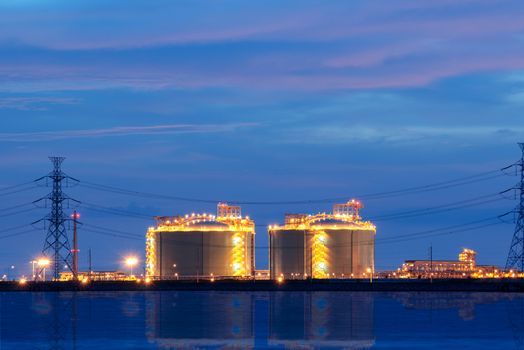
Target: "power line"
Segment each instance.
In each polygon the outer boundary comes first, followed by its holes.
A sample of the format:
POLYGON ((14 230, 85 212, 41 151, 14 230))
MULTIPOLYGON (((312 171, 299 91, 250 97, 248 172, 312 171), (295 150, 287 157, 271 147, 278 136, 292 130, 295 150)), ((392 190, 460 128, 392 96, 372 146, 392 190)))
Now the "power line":
POLYGON ((143 241, 144 239, 145 241, 145 235, 139 235, 127 232, 109 228, 99 226, 91 224, 84 224, 84 226, 88 228, 92 228, 98 230, 102 230, 106 231, 111 232, 122 235, 127 235, 133 237, 141 237, 143 241))
POLYGON ((35 209, 33 208, 28 208, 30 209, 26 209, 10 213, 0 215, 0 219, 2 217, 6 217, 20 214, 32 211, 35 209))
MULTIPOLYGON (((504 200, 504 198, 497 198, 484 201, 479 200, 499 196, 501 192, 491 194, 454 202, 449 203, 436 206, 382 215, 369 218, 369 220, 376 222, 386 221, 428 215, 432 215, 466 208, 504 200)), ((91 203, 87 203, 83 202, 82 205, 88 210, 109 214, 147 220, 151 220, 158 215, 138 213, 120 209, 111 208, 91 203)), ((260 224, 256 224, 257 227, 263 227, 268 225, 260 224)))
POLYGON ((0 212, 9 211, 20 208, 30 205, 34 204, 32 203, 24 203, 26 204, 21 204, 9 207, 4 208, 0 208, 0 212))
POLYGON ((99 230, 89 229, 83 229, 84 232, 88 232, 98 234, 115 237, 117 238, 121 238, 125 239, 134 240, 144 241, 144 239, 142 238, 128 236, 116 234, 115 233, 107 232, 99 230))
POLYGON ((420 216, 439 214, 461 209, 474 207, 485 204, 489 203, 498 202, 504 200, 503 198, 497 198, 489 200, 456 206, 449 208, 435 210, 436 207, 432 208, 421 209, 420 212, 408 214, 388 215, 378 216, 370 219, 376 223, 377 222, 410 218, 420 216))
POLYGON ((82 206, 89 210, 108 213, 111 214, 125 216, 151 219, 155 217, 155 215, 149 215, 141 213, 124 210, 122 209, 112 208, 100 205, 87 202, 82 202, 82 206))
POLYGON ((34 186, 26 187, 28 188, 23 188, 21 189, 8 192, 3 192, 5 193, 0 192, 0 197, 1 197, 5 196, 22 192, 30 190, 36 188, 36 186, 32 185, 34 186))
MULTIPOLYGON (((466 232, 503 223, 499 221, 489 223, 489 221, 497 220, 499 216, 495 216, 460 224, 457 224, 440 228, 415 232, 407 234, 384 238, 378 238, 373 240, 361 241, 355 245, 368 245, 374 243, 375 245, 388 244, 426 238, 463 232, 466 232)), ((89 231, 121 238, 125 238, 137 240, 145 241, 145 236, 133 234, 128 232, 103 227, 90 224, 86 224, 87 228, 83 231, 89 231)), ((232 245, 222 245, 217 244, 208 246, 212 247, 229 247, 232 245)), ((256 246, 255 249, 268 249, 270 246, 256 246)), ((298 247, 288 247, 278 249, 297 249, 298 247)), ((188 243, 180 241, 181 244, 192 245, 188 243)), ((343 247, 347 245, 337 245, 337 247, 343 247)))
MULTIPOLYGON (((288 201, 247 201, 229 200, 228 202, 236 204, 253 205, 273 205, 296 204, 303 204, 324 203, 345 200, 352 197, 371 200, 397 196, 444 189, 480 182, 503 176, 505 175, 501 173, 499 169, 446 181, 420 186, 413 187, 392 191, 381 192, 351 196, 338 197, 319 199, 300 200, 288 201), (497 173, 497 175, 487 176, 497 173)), ((134 196, 144 198, 153 198, 169 200, 193 202, 206 203, 215 203, 223 201, 219 199, 206 199, 166 195, 125 189, 118 187, 99 184, 87 181, 81 181, 79 185, 90 189, 124 195, 134 196)))
POLYGON ((0 233, 3 233, 12 231, 22 228, 30 226, 31 225, 26 224, 22 224, 22 225, 15 226, 13 227, 5 228, 1 230, 0 229, 0 233))
POLYGON ((24 235, 29 233, 33 233, 36 231, 33 229, 29 230, 28 230, 20 232, 13 233, 5 235, 0 236, 0 239, 4 239, 12 237, 24 235))
POLYGON ((34 183, 33 181, 28 181, 30 182, 27 182, 19 184, 6 187, 0 188, 0 192, 5 192, 3 191, 9 190, 20 187, 30 184, 32 184, 33 186, 31 187, 34 187, 34 183))

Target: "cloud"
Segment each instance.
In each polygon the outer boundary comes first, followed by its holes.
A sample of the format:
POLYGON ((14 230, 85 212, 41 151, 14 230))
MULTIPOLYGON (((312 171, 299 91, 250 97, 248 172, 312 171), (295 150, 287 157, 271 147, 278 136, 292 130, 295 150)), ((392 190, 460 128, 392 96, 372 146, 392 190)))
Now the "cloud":
POLYGON ((228 124, 177 124, 144 126, 125 126, 108 128, 94 129, 36 132, 12 133, 0 133, 0 141, 9 142, 24 142, 47 141, 66 139, 91 138, 142 135, 153 135, 151 136, 190 133, 213 133, 230 132, 240 128, 258 126, 254 123, 232 123, 228 124))
POLYGON ((0 109, 10 109, 26 111, 41 111, 49 109, 49 105, 70 105, 79 103, 80 100, 76 98, 43 97, 42 97, 5 97, 0 99, 0 109))
POLYGON ((287 137, 284 142, 320 144, 341 144, 364 143, 388 143, 393 144, 412 143, 447 142, 451 141, 460 142, 490 139, 508 140, 508 138, 512 138, 516 139, 524 136, 524 127, 518 127, 483 126, 479 127, 470 126, 444 127, 437 126, 433 127, 419 126, 391 127, 355 126, 329 125, 311 128, 298 128, 286 131, 287 137))
POLYGON ((393 5, 388 1, 353 3, 334 1, 321 6, 315 1, 291 2, 287 5, 274 6, 270 12, 266 6, 230 2, 231 12, 212 4, 204 8, 189 3, 183 7, 165 3, 161 6, 151 6, 137 1, 124 10, 97 1, 79 11, 74 4, 61 4, 50 13, 40 13, 36 5, 22 8, 5 6, 0 18, 7 30, 0 32, 0 92, 29 92, 114 89, 122 88, 144 90, 219 88, 247 88, 273 90, 307 90, 399 88, 424 86, 444 78, 479 72, 508 71, 524 68, 521 34, 524 29, 524 17, 521 13, 522 2, 510 0, 505 8, 488 1, 408 1, 393 5))

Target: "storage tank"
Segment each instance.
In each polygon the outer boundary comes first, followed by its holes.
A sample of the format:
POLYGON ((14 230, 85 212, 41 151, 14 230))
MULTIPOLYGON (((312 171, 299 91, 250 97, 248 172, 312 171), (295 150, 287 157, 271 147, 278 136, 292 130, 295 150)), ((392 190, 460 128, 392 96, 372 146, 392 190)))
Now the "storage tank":
POLYGON ((217 215, 205 214, 194 214, 182 216, 166 217, 157 217, 157 226, 149 228, 146 240, 146 272, 148 276, 162 279, 212 277, 238 277, 251 276, 254 271, 254 222, 247 217, 241 217, 240 207, 219 203, 217 215))
POLYGON ((305 263, 306 253, 305 230, 287 229, 277 229, 270 232, 270 276, 274 279, 281 275, 285 278, 292 278, 301 276, 305 271, 306 261, 305 263))
POLYGON ((320 213, 315 215, 295 214, 287 214, 284 226, 269 226, 270 244, 270 269, 272 278, 303 278, 307 277, 320 278, 360 278, 367 276, 374 271, 374 254, 375 226, 369 222, 362 221, 359 215, 359 210, 362 206, 360 202, 353 200, 346 203, 334 205, 333 213, 320 213))

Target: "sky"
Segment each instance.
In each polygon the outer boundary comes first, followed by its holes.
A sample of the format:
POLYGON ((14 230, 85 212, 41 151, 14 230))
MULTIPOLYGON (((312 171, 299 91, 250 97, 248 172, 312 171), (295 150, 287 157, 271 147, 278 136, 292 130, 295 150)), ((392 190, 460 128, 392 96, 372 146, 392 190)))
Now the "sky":
MULTIPOLYGON (((212 201, 298 201, 328 198, 362 198, 362 217, 377 225, 376 269, 394 269, 407 259, 427 258, 430 245, 435 259, 454 259, 464 246, 477 250, 479 263, 504 265, 514 229, 510 214, 497 225, 427 237, 416 233, 497 217, 512 210, 516 204, 512 190, 501 196, 495 195, 515 185, 514 169, 459 186, 366 200, 366 194, 426 185, 495 171, 517 161, 522 156, 516 142, 524 141, 524 3, 520 1, 473 0, 384 1, 125 1, 58 1, 8 0, 0 2, 0 195, 0 237, 0 262, 0 271, 27 275, 31 260, 40 255, 45 239, 44 226, 31 224, 47 214, 49 208, 30 204, 50 191, 42 184, 13 194, 3 188, 31 181, 47 174, 52 168, 47 156, 66 156, 62 169, 81 183, 65 190, 69 196, 85 203, 147 215, 169 215, 216 211, 212 201), (86 182, 163 195, 204 199, 210 202, 193 202, 131 196, 85 187, 86 182), (379 221, 380 216, 426 209, 463 201, 475 205, 429 214, 379 221), (393 239, 413 234, 407 241, 393 239), (17 235, 33 227, 33 232, 17 235)), ((81 269, 87 268, 87 250, 91 248, 94 269, 123 269, 122 259, 131 253, 144 258, 144 241, 88 231, 88 224, 141 237, 154 222, 148 219, 104 213, 79 206, 84 226, 79 230, 81 269)), ((332 202, 305 204, 243 205, 243 213, 256 221, 257 268, 267 268, 267 225, 282 222, 285 213, 330 211, 332 202)))

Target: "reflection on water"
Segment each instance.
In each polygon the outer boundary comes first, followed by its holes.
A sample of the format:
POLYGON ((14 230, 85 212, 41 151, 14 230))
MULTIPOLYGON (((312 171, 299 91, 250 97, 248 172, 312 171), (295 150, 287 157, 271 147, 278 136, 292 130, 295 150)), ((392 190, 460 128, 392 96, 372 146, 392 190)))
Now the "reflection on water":
POLYGON ((524 349, 524 296, 515 294, 479 293, 432 293, 292 292, 288 293, 210 292, 96 292, 92 293, 4 293, 0 295, 0 349, 190 349, 332 349, 413 348, 440 349, 445 348, 478 349, 524 349))
POLYGON ((317 293, 299 293, 295 295, 276 293, 269 296, 270 319, 269 326, 269 345, 281 345, 287 348, 305 348, 328 347, 352 349, 370 348, 374 344, 373 325, 373 297, 369 294, 348 294, 342 297, 325 292, 317 293))

